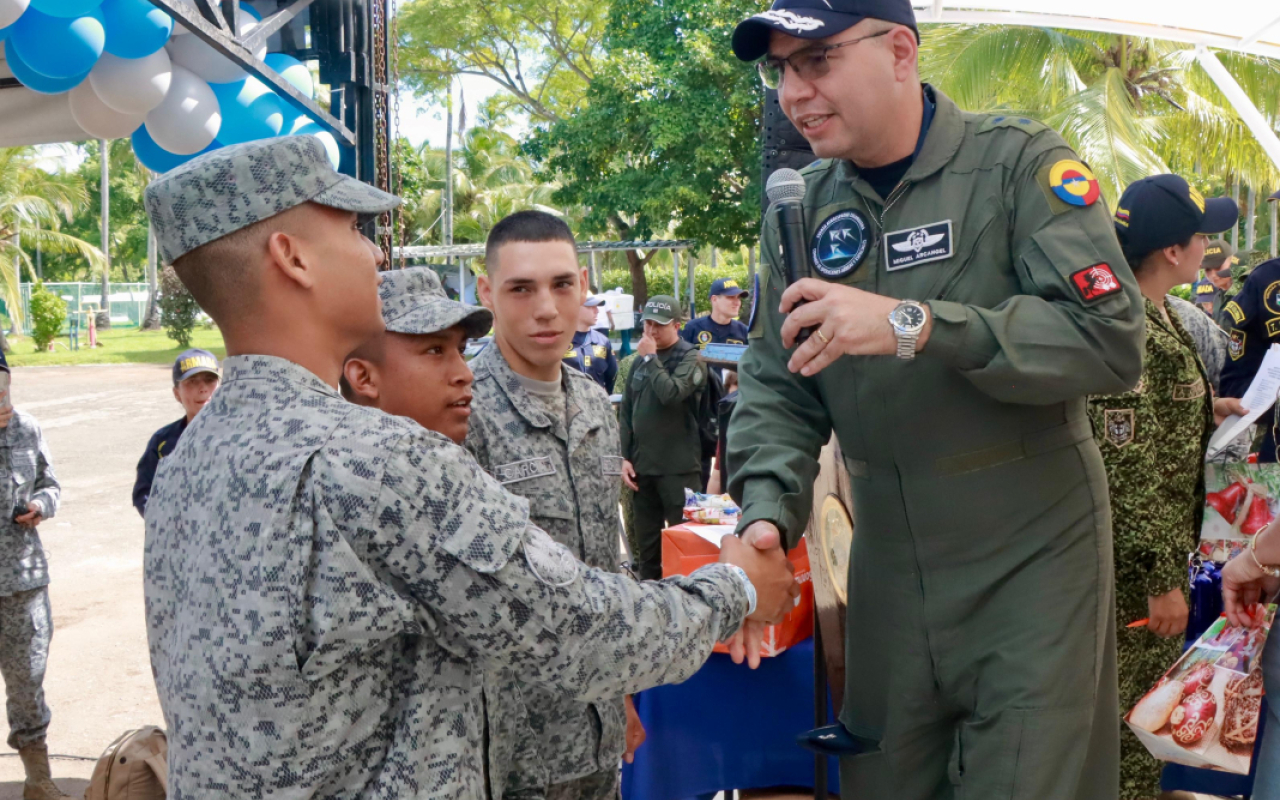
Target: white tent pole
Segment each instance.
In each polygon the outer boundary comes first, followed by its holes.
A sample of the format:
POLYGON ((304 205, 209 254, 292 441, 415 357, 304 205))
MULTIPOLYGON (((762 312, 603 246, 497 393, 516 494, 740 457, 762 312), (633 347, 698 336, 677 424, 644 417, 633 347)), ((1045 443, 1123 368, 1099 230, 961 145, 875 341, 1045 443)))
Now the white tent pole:
POLYGON ((1272 201, 1267 204, 1270 206, 1270 256, 1275 259, 1278 254, 1278 240, 1280 240, 1280 231, 1277 230, 1277 208, 1280 207, 1280 201, 1272 201))
POLYGON ((1214 82, 1227 98, 1275 165, 1280 169, 1280 139, 1270 125, 1227 69, 1210 50, 1202 46, 1196 48, 1196 58, 1214 82))
POLYGON ((1248 191, 1248 195, 1246 225, 1246 250, 1253 251, 1256 241, 1256 191, 1254 186, 1250 185, 1248 191))

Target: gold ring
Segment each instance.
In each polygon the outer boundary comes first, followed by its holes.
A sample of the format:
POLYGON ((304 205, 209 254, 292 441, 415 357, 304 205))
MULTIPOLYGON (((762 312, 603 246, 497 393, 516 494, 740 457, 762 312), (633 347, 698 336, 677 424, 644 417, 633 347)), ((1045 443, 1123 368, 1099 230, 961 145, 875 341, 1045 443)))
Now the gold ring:
POLYGON ((819 328, 816 332, 816 336, 817 335, 825 345, 829 345, 830 341, 823 333, 819 328))

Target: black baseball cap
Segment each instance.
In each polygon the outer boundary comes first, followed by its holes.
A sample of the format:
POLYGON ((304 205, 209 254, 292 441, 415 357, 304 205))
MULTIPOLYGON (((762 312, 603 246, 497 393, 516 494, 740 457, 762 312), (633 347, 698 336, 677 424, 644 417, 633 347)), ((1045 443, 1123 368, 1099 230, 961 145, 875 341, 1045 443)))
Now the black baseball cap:
POLYGON ((1114 217, 1116 233, 1127 254, 1142 255, 1186 241, 1195 234, 1219 234, 1233 227, 1239 218, 1238 205, 1229 198, 1205 198, 1182 177, 1172 174, 1162 174, 1141 179, 1129 185, 1120 198, 1114 217))
POLYGON ((916 20, 910 0, 775 0, 769 10, 755 15, 738 24, 732 36, 732 50, 741 61, 754 61, 767 54, 771 31, 777 31, 802 39, 821 39, 840 33, 867 18, 872 18, 908 26, 919 36, 916 20))
POLYGON ((194 375, 204 372, 220 375, 217 358, 210 352, 202 349, 192 348, 179 355, 173 366, 173 381, 175 386, 194 375))
POLYGON ((709 293, 710 297, 726 295, 740 297, 749 295, 749 291, 739 286, 738 282, 734 279, 721 278, 714 281, 711 286, 709 293))

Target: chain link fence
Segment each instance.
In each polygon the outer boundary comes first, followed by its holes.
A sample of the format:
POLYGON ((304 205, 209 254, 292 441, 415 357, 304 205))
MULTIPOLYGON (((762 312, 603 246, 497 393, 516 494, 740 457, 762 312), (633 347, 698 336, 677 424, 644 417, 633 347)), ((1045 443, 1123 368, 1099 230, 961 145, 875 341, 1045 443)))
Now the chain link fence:
MULTIPOLYGON (((112 325, 120 327, 139 327, 145 318, 149 296, 147 283, 109 283, 109 308, 112 325)), ((44 286, 67 302, 69 327, 73 316, 79 312, 96 312, 102 308, 100 282, 80 282, 50 283, 46 282, 44 286)), ((22 306, 23 334, 31 334, 30 304, 31 284, 23 283, 20 287, 22 306)), ((11 320, 12 316, 6 304, 0 299, 0 309, 11 320)), ((82 313, 79 318, 81 327, 87 327, 87 320, 82 313)))

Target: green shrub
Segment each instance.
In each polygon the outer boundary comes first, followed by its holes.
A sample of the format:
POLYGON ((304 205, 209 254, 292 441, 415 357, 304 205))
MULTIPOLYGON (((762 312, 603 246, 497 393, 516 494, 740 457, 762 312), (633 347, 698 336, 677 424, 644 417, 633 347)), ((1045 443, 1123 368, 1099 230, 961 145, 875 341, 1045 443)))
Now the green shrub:
POLYGON ((63 299, 44 287, 43 282, 37 282, 32 289, 29 305, 32 325, 32 336, 37 352, 46 351, 55 339, 60 335, 67 316, 67 306, 63 299))
POLYGON ((1174 286, 1168 293, 1189 302, 1192 302, 1192 289, 1190 284, 1184 284, 1182 285, 1174 286))
POLYGON ((169 338, 173 339, 183 350, 190 347, 192 333, 201 309, 181 281, 172 267, 166 267, 161 274, 159 303, 161 322, 169 338))

